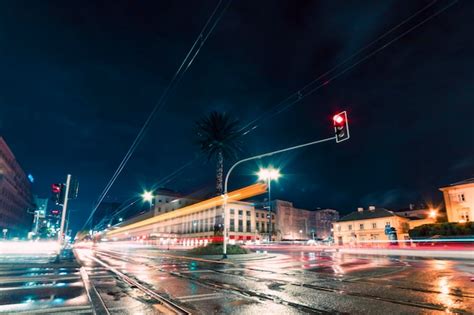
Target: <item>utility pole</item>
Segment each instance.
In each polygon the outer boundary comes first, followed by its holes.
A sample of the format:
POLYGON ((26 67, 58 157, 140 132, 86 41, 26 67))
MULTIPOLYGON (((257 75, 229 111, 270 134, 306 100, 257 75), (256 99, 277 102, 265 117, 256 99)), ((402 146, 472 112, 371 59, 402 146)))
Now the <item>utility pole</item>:
POLYGON ((63 207, 61 219, 60 230, 58 237, 58 241, 61 247, 62 244, 63 246, 64 238, 64 229, 65 225, 67 208, 68 202, 69 191, 71 179, 71 175, 69 173, 67 176, 66 185, 66 189, 64 197, 63 207))

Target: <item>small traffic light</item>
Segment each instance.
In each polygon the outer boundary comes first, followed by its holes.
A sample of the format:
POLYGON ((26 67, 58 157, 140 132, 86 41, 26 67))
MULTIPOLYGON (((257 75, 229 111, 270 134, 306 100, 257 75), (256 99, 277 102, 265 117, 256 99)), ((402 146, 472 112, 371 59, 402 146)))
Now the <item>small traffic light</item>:
POLYGON ((51 187, 52 195, 51 199, 56 205, 60 205, 64 204, 65 195, 66 185, 62 183, 57 183, 59 184, 52 184, 51 187))
POLYGON ((61 191, 61 184, 52 184, 51 186, 51 190, 52 194, 51 199, 55 204, 57 204, 59 200, 59 195, 61 191))
POLYGON ((336 142, 338 143, 346 140, 350 138, 349 129, 348 124, 347 113, 348 112, 344 111, 342 112, 337 114, 333 116, 333 123, 335 132, 336 142))

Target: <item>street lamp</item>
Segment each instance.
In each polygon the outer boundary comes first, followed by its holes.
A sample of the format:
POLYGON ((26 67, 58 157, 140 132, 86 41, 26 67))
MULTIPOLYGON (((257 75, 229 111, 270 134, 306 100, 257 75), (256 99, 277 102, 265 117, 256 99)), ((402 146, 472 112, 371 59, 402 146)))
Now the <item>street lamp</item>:
POLYGON ((279 177, 281 177, 280 171, 277 169, 272 168, 274 167, 270 167, 268 168, 264 168, 260 169, 258 173, 257 173, 259 180, 263 181, 267 181, 266 182, 268 189, 268 219, 269 223, 268 228, 268 235, 269 233, 268 239, 269 243, 271 242, 272 238, 272 222, 271 201, 271 181, 274 180, 278 180, 279 177))
POLYGON ((222 195, 223 201, 222 207, 223 211, 223 219, 224 223, 223 236, 223 258, 227 258, 227 237, 226 214, 226 208, 228 196, 227 194, 228 190, 228 182, 230 175, 235 168, 242 163, 254 160, 260 159, 278 154, 285 152, 294 150, 334 140, 336 140, 336 136, 331 137, 306 143, 282 149, 253 156, 240 160, 233 164, 229 169, 225 177, 224 184, 224 191, 222 195))
POLYGON ((151 203, 150 204, 150 210, 152 209, 153 197, 154 199, 153 193, 150 191, 143 191, 145 192, 141 195, 143 200, 143 201, 151 203))
POLYGON ((429 213, 429 217, 434 219, 435 218, 437 217, 437 211, 433 209, 431 209, 429 213))

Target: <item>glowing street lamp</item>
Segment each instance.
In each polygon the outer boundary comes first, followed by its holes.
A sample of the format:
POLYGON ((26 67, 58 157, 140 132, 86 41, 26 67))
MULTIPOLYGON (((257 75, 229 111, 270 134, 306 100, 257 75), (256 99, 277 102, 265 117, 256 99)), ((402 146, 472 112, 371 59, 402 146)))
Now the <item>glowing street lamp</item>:
POLYGON ((258 178, 262 181, 266 181, 268 189, 268 223, 268 241, 271 242, 272 238, 272 222, 271 201, 271 181, 274 180, 279 180, 277 179, 281 177, 281 174, 279 170, 272 167, 268 167, 270 168, 261 168, 257 174, 258 178))
POLYGON ((266 168, 260 169, 257 175, 259 178, 259 180, 266 181, 274 180, 278 180, 279 177, 281 177, 281 175, 278 169, 275 169, 271 167, 270 168, 266 168))
POLYGON ((153 196, 152 192, 148 191, 143 191, 145 192, 141 195, 143 200, 143 201, 150 202, 150 204, 153 200, 153 196))
POLYGON ((432 209, 431 209, 429 213, 429 217, 434 219, 435 218, 436 218, 438 214, 436 210, 432 209))
POLYGON ((150 191, 143 191, 145 192, 141 195, 144 202, 149 202, 150 206, 150 211, 152 210, 153 202, 154 197, 152 192, 150 191))

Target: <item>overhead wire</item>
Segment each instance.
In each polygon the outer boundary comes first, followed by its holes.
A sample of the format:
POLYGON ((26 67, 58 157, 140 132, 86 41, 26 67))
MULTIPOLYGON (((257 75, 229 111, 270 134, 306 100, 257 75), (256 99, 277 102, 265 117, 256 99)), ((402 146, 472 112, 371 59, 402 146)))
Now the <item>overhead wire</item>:
POLYGON ((459 1, 457 0, 452 2, 429 16, 394 38, 352 64, 351 64, 336 74, 328 77, 332 73, 351 60, 374 45, 375 44, 407 23, 435 4, 438 0, 434 0, 383 34, 343 60, 339 63, 310 82, 286 98, 258 117, 245 124, 240 130, 242 135, 246 135, 258 127, 257 122, 265 120, 279 114, 318 90, 323 87, 331 83, 332 81, 378 53, 403 37, 443 12, 459 1), (325 78, 323 82, 310 89, 309 88, 319 82, 323 78, 325 78))
POLYGON ((200 33, 198 35, 190 49, 159 99, 148 116, 127 152, 113 175, 100 195, 96 204, 82 228, 82 229, 90 223, 94 214, 101 203, 130 158, 141 141, 156 113, 162 109, 171 91, 177 86, 184 74, 189 68, 214 29, 229 6, 232 0, 226 1, 226 4, 222 7, 223 0, 220 0, 206 22, 200 33))
MULTIPOLYGON (((325 72, 301 88, 273 107, 271 110, 276 109, 276 112, 267 111, 267 112, 246 124, 238 131, 245 135, 246 135, 257 128, 256 122, 270 118, 282 112, 318 90, 322 87, 329 84, 335 79, 342 75, 373 56, 416 29, 440 14, 458 2, 458 0, 454 1, 437 11, 386 43, 336 74, 327 78, 324 82, 307 91, 304 91, 325 77, 334 72, 349 61, 353 59, 387 36, 419 15, 435 4, 439 0, 434 0, 383 34, 343 60, 329 70, 325 72), (288 104, 286 102, 295 97, 297 98, 288 104)), ((194 56, 188 66, 193 62, 195 56, 194 56)), ((191 165, 194 160, 187 163, 191 165)), ((212 29, 216 26, 214 25, 212 29)))

